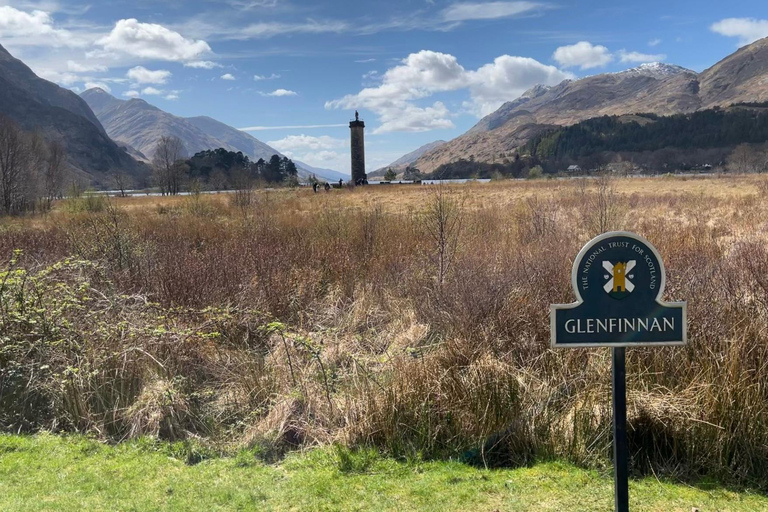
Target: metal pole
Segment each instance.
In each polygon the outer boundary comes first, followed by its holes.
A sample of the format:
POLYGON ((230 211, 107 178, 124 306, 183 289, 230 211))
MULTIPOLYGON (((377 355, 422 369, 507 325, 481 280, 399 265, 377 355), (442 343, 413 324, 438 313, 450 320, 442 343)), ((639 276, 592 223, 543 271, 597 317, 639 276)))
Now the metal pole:
POLYGON ((614 464, 615 496, 615 512, 629 512, 628 483, 628 452, 626 432, 626 360, 624 347, 613 347, 612 352, 612 389, 613 423, 614 464))

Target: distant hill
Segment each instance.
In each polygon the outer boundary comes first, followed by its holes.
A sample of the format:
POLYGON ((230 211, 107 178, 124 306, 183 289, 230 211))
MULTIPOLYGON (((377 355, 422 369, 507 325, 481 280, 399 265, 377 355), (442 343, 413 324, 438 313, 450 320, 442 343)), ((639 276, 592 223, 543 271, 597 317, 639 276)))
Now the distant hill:
MULTIPOLYGON (((189 156, 204 150, 222 148, 230 151, 241 152, 255 162, 260 158, 267 160, 274 154, 285 156, 275 149, 246 133, 209 117, 203 116, 185 118, 168 113, 140 99, 121 100, 99 88, 93 88, 83 92, 81 96, 90 106, 110 136, 116 141, 127 146, 151 159, 154 154, 159 138, 165 135, 172 135, 181 139, 189 156)), ((296 161, 299 171, 299 176, 304 178, 313 173, 334 181, 344 175, 331 171, 316 169, 296 161)))
POLYGON ((445 142, 447 141, 439 140, 424 145, 406 154, 388 165, 384 166, 369 174, 369 177, 375 177, 384 176, 387 170, 391 168, 398 173, 402 172, 406 167, 414 163, 423 155, 447 143, 445 142))
POLYGON ((334 170, 316 167, 310 165, 300 161, 294 160, 297 166, 300 170, 313 175, 320 179, 332 182, 336 182, 340 179, 347 181, 351 179, 349 174, 345 174, 334 170))
POLYGON ((701 73, 697 73, 678 66, 658 63, 646 64, 626 71, 596 75, 577 80, 567 80, 553 87, 537 86, 482 119, 465 134, 425 154, 415 163, 422 172, 432 172, 442 164, 473 158, 477 161, 492 163, 502 161, 531 139, 554 126, 568 126, 594 117, 624 115, 644 112, 663 116, 697 111, 740 102, 760 102, 768 100, 768 37, 746 46, 701 73))
POLYGON ((670 116, 636 115, 630 121, 621 116, 595 118, 547 132, 532 139, 524 148, 524 152, 541 159, 568 159, 572 160, 602 152, 623 153, 635 153, 668 149, 694 149, 731 148, 743 143, 760 144, 768 141, 768 110, 763 108, 734 107, 727 109, 712 109, 670 116))
POLYGON ((109 138, 107 133, 86 102, 72 92, 36 76, 31 69, 0 46, 0 113, 12 119, 24 129, 41 133, 46 139, 61 141, 65 147, 69 164, 96 184, 107 183, 107 173, 119 170, 138 176, 148 171, 109 138))

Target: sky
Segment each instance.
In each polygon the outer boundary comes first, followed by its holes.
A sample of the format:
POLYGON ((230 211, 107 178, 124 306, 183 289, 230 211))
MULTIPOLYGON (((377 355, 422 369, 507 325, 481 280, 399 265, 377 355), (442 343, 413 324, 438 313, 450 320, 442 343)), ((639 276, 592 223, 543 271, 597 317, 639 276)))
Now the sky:
POLYGON ((178 116, 206 115, 245 131, 288 155, 314 166, 349 172, 349 122, 357 108, 366 124, 366 162, 369 172, 428 142, 460 136, 481 118, 536 84, 554 85, 563 80, 626 69, 650 62, 667 62, 700 72, 749 42, 768 36, 768 5, 765 0, 631 1, 565 1, 341 0, 335 1, 273 0, 0 0, 0 43, 42 77, 78 92, 98 86, 123 99, 139 97, 178 116))

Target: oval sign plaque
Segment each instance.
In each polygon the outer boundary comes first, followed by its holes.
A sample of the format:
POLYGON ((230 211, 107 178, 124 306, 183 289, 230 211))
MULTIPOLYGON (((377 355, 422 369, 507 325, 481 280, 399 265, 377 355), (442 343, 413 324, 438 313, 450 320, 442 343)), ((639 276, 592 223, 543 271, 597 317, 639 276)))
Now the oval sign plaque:
POLYGON ((661 257, 650 242, 631 232, 609 232, 595 238, 585 245, 576 258, 572 271, 572 286, 577 298, 576 303, 551 306, 551 342, 553 347, 642 346, 681 345, 686 343, 686 302, 667 303, 661 300, 665 284, 665 271, 661 257))

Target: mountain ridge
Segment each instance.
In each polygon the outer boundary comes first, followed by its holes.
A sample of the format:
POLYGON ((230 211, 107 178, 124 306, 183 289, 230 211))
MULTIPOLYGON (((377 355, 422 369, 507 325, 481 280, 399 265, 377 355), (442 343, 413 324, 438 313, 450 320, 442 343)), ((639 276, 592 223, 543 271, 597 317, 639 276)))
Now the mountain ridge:
POLYGON ((535 86, 516 99, 505 103, 496 111, 481 119, 467 132, 420 157, 415 166, 424 172, 431 172, 443 164, 469 158, 489 163, 510 157, 523 144, 545 130, 560 126, 568 126, 594 117, 647 113, 664 116, 729 105, 736 102, 768 100, 768 37, 741 48, 700 73, 673 64, 649 63, 619 72, 594 75, 575 80, 566 80, 555 86, 535 86))
POLYGON ((110 139, 106 131, 86 102, 74 93, 39 77, 20 60, 13 57, 5 48, 0 45, 0 113, 15 121, 23 130, 40 132, 45 139, 59 141, 64 145, 69 165, 93 182, 103 184, 108 180, 106 174, 116 171, 125 171, 138 176, 146 173, 139 163, 110 139))
MULTIPOLYGON (((203 150, 223 148, 229 151, 241 152, 254 161, 260 158, 267 160, 274 154, 284 156, 281 152, 246 133, 208 116, 180 117, 165 111, 139 98, 123 100, 117 98, 100 88, 92 88, 81 93, 81 97, 88 103, 111 137, 120 144, 124 144, 151 159, 161 136, 172 135, 181 139, 189 156, 203 150)), ((298 161, 294 161, 299 169, 299 176, 305 178, 312 174, 318 174, 333 181, 349 178, 335 171, 312 167, 298 161)))
POLYGON ((406 167, 415 162, 423 155, 447 143, 443 140, 438 140, 426 144, 402 156, 388 165, 381 167, 368 175, 375 177, 378 176, 383 176, 386 171, 391 168, 396 172, 399 172, 405 169, 406 167))

